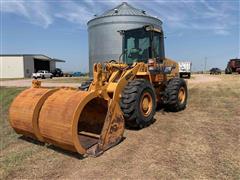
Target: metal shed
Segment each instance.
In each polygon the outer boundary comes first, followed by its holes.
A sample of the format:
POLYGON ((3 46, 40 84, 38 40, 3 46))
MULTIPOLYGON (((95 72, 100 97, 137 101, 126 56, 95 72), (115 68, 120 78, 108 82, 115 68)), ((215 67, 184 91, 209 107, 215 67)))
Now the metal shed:
POLYGON ((56 67, 56 62, 66 62, 63 60, 57 59, 48 57, 48 56, 40 54, 4 54, 0 55, 0 66, 1 64, 0 73, 0 78, 30 78, 33 72, 37 72, 39 70, 44 70, 53 71, 56 67))

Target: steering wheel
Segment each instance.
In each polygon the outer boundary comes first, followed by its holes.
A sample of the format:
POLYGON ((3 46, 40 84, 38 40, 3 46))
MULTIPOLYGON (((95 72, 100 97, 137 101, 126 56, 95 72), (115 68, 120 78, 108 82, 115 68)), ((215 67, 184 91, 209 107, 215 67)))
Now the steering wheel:
POLYGON ((128 56, 130 58, 137 58, 140 56, 140 52, 143 50, 140 48, 131 48, 128 56))
POLYGON ((140 52, 138 51, 143 51, 141 50, 143 49, 134 47, 130 49, 130 53, 133 52, 134 54, 134 50, 136 53, 136 51, 140 52))

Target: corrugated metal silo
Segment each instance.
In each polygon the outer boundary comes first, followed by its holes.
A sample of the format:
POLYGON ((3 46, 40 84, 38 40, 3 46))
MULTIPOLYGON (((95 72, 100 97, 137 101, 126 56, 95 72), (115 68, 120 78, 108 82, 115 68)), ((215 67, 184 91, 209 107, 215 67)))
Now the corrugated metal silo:
POLYGON ((151 24, 161 29, 162 28, 162 24, 161 20, 146 14, 145 11, 137 9, 125 2, 116 7, 112 9, 107 11, 101 15, 96 17, 88 22, 88 26, 89 52, 89 70, 92 75, 92 68, 94 63, 114 59, 118 59, 122 51, 122 37, 118 31, 123 30, 131 29, 141 27, 145 25, 151 24))

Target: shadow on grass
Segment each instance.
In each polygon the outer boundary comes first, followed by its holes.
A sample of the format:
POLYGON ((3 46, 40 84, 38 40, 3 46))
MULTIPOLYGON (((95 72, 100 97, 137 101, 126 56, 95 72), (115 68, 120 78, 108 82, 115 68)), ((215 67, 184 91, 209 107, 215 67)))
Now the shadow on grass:
MULTIPOLYGON (((88 157, 94 157, 96 156, 86 155, 82 155, 76 152, 74 152, 67 150, 61 148, 53 145, 51 144, 44 143, 34 139, 24 136, 20 136, 19 139, 35 144, 35 145, 44 146, 49 149, 54 150, 55 152, 75 158, 79 160, 82 160, 88 157)), ((124 141, 126 138, 127 137, 123 137, 118 143, 111 147, 105 150, 106 152, 109 149, 113 148, 124 141)), ((100 153, 98 156, 95 157, 97 157, 103 154, 105 152, 100 153)))
POLYGON ((35 139, 30 138, 25 136, 20 136, 19 139, 23 140, 36 145, 44 146, 46 144, 35 139))
POLYGON ((53 145, 52 144, 48 144, 47 146, 46 144, 46 147, 57 152, 62 154, 65 155, 75 158, 79 160, 82 160, 87 157, 85 156, 84 156, 76 152, 69 151, 53 145))
POLYGON ((142 128, 138 127, 134 127, 126 126, 125 128, 129 130, 136 131, 138 131, 145 128, 150 126, 156 122, 156 120, 154 117, 153 120, 147 124, 142 128))
POLYGON ((65 150, 59 147, 57 147, 51 144, 46 146, 48 147, 47 148, 51 149, 55 151, 64 155, 66 155, 77 159, 82 160, 89 157, 93 157, 95 158, 100 156, 106 151, 112 148, 113 148, 124 141, 126 138, 127 137, 123 137, 118 143, 111 147, 106 149, 105 151, 96 156, 88 155, 82 155, 76 152, 72 152, 72 151, 65 150))
POLYGON ((168 105, 161 104, 157 104, 156 111, 163 113, 161 114, 170 113, 177 113, 181 111, 184 111, 187 107, 188 106, 184 106, 186 107, 180 110, 175 109, 177 110, 173 110, 168 107, 166 106, 168 105))
POLYGON ((47 144, 43 142, 37 141, 39 140, 34 139, 24 136, 20 136, 19 139, 26 141, 33 144, 41 146, 45 146, 45 147, 55 151, 62 154, 72 157, 82 160, 80 159, 84 159, 84 156, 81 155, 76 152, 73 152, 65 150, 50 144, 47 144))

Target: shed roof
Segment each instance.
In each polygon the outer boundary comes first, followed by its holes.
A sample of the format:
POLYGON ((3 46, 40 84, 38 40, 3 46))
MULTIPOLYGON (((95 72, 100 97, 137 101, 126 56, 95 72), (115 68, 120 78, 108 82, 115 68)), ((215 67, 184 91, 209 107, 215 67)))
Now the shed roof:
POLYGON ((56 58, 51 58, 45 55, 41 54, 0 54, 0 57, 5 57, 9 56, 7 57, 14 56, 18 57, 21 56, 19 57, 24 56, 30 56, 37 59, 52 61, 59 62, 66 62, 65 60, 61 60, 56 58))

